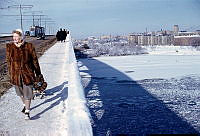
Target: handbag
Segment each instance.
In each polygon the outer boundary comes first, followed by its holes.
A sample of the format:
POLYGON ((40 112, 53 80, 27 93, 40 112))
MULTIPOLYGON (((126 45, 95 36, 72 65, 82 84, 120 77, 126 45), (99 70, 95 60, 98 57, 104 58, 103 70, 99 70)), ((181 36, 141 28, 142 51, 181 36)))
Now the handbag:
POLYGON ((33 91, 37 93, 43 93, 47 87, 47 82, 45 82, 45 81, 42 74, 40 74, 40 75, 36 77, 34 82, 33 85, 33 91))

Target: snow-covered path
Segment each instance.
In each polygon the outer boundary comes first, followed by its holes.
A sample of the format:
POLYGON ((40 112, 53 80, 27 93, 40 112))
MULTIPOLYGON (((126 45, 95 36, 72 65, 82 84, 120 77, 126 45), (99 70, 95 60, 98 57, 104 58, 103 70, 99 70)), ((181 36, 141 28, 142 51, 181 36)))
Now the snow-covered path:
POLYGON ((36 99, 32 101, 32 107, 30 115, 31 115, 31 121, 24 121, 24 115, 20 112, 23 107, 20 99, 16 96, 14 88, 12 88, 1 98, 0 105, 0 131, 7 131, 11 135, 53 135, 51 136, 58 135, 62 135, 62 133, 66 133, 66 130, 63 119, 66 120, 65 112, 66 112, 65 106, 64 104, 64 100, 67 99, 68 93, 68 69, 67 64, 68 66, 66 55, 68 50, 67 46, 63 43, 56 43, 53 47, 48 50, 40 59, 40 65, 44 76, 48 84, 47 92, 47 96, 43 99, 36 98, 36 99))
MULTIPOLYGON (((77 85, 76 79, 72 79, 70 82, 72 91, 69 94, 69 75, 70 65, 74 63, 69 62, 69 57, 72 52, 73 54, 72 48, 68 48, 72 45, 71 42, 71 38, 64 43, 57 42, 56 44, 47 51, 44 54, 39 60, 42 72, 48 84, 45 97, 42 100, 38 97, 32 101, 30 115, 32 119, 28 121, 24 120, 24 115, 21 111, 23 107, 22 103, 19 97, 17 97, 14 88, 11 88, 0 100, 0 135, 2 134, 12 136, 20 136, 24 135, 29 136, 64 136, 68 135, 71 136, 73 131, 78 131, 82 136, 81 131, 83 131, 85 135, 91 136, 92 132, 91 127, 88 116, 87 107, 81 106, 85 109, 78 109, 80 105, 85 105, 84 96, 80 96, 81 100, 79 102, 79 97, 74 96, 78 92, 72 87, 77 85), (78 114, 73 113, 84 113, 83 119, 79 116, 78 120, 77 118, 78 114), (71 98, 69 102, 69 95, 76 99, 75 105, 71 98), (78 108, 69 106, 76 105, 78 108), (82 124, 85 124, 85 126, 81 127, 82 124), (80 128, 85 129, 80 131, 80 128), (86 111, 87 112, 82 112, 82 110, 86 111), (73 128, 74 124, 76 128, 73 128), (79 121, 74 121, 76 119, 79 121)), ((70 77, 74 77, 73 72, 71 72, 70 77)), ((84 91, 77 87, 79 90, 77 91, 84 91)))

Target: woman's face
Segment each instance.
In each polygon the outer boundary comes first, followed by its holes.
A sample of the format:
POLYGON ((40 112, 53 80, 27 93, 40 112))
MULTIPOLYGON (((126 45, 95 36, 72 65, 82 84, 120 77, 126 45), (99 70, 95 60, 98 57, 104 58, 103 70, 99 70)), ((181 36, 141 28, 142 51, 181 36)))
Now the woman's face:
POLYGON ((22 39, 20 35, 16 33, 13 33, 13 39, 14 43, 20 43, 22 39))

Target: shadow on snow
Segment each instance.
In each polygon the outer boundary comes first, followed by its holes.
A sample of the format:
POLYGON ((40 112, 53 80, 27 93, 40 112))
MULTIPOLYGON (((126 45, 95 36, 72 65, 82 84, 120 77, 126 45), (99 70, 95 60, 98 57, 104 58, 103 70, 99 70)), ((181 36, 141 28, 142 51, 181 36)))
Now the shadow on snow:
MULTIPOLYGON (((152 95, 140 85, 124 74, 116 69, 106 64, 94 59, 78 59, 83 65, 79 67, 86 66, 89 70, 85 70, 79 71, 87 73, 91 75, 91 80, 89 84, 85 88, 85 95, 88 101, 88 105, 93 121, 93 132, 95 136, 102 136, 111 134, 114 135, 124 134, 127 135, 137 135, 160 134, 200 134, 192 126, 174 112, 167 107, 163 102, 152 95), (107 74, 105 72, 109 73, 110 77, 106 77, 107 74), (97 76, 95 72, 96 72, 102 76, 97 76)), ((89 77, 82 76, 83 83, 89 77)))
POLYGON ((45 100, 45 101, 31 108, 31 110, 32 110, 41 106, 48 103, 53 101, 55 100, 57 100, 45 109, 31 118, 31 120, 35 120, 41 117, 39 116, 51 109, 58 105, 59 105, 60 102, 66 100, 68 96, 68 88, 63 86, 68 83, 66 82, 65 82, 60 85, 50 89, 46 90, 45 96, 49 96, 50 98, 45 100), (57 94, 54 96, 53 96, 56 92, 57 94), (51 97, 52 96, 54 97, 51 97))

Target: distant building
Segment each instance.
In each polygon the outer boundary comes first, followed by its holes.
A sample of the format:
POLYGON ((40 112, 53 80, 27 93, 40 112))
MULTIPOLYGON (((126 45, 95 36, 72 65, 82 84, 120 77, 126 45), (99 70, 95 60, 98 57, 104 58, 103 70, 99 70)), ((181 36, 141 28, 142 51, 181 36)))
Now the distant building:
POLYGON ((176 36, 190 36, 198 34, 194 32, 181 31, 177 33, 179 34, 176 36))
POLYGON ((129 41, 133 42, 139 45, 172 45, 173 43, 174 36, 173 35, 169 35, 163 34, 157 35, 147 34, 149 35, 141 34, 139 35, 135 35, 129 36, 129 41), (139 40, 136 40, 137 39, 139 40))
POLYGON ((166 30, 166 35, 173 35, 174 32, 169 30, 166 30))
POLYGON ((183 46, 200 46, 200 35, 193 35, 191 36, 175 36, 174 39, 174 45, 183 46))
POLYGON ((179 30, 179 26, 178 25, 174 25, 174 30, 173 28, 174 32, 174 35, 178 35, 179 30))
POLYGON ((168 37, 166 36, 161 36, 161 45, 167 45, 168 43, 168 39, 167 41, 168 37))
POLYGON ((152 35, 151 38, 151 44, 149 45, 158 45, 158 36, 152 35))
POLYGON ((139 35, 138 38, 138 45, 148 45, 148 39, 147 35, 139 35))
POLYGON ((151 45, 151 35, 147 35, 146 38, 147 36, 147 45, 151 45))
POLYGON ((128 36, 128 40, 129 44, 138 44, 138 35, 134 34, 129 34, 128 36))
POLYGON ((160 34, 158 37, 158 45, 162 45, 162 36, 160 34))
POLYGON ((155 32, 148 32, 138 34, 134 33, 129 35, 128 38, 129 43, 133 43, 139 45, 177 45, 182 46, 180 45, 187 46, 200 46, 200 30, 196 30, 195 32, 179 31, 179 26, 174 24, 173 31, 167 30, 160 29, 162 30, 155 32))
POLYGON ((104 35, 99 38, 101 39, 110 39, 111 37, 111 35, 104 35))

